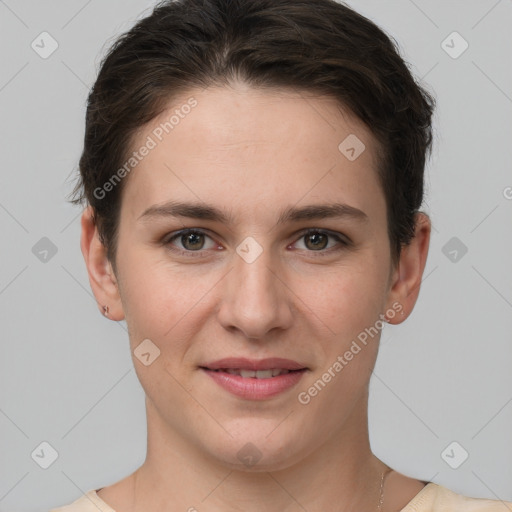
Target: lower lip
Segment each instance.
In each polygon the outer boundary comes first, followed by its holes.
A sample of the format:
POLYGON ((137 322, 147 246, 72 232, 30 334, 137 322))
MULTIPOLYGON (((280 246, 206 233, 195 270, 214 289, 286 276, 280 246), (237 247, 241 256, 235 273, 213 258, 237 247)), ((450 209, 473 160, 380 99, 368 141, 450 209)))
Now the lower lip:
POLYGON ((266 379, 246 378, 220 371, 216 371, 203 368, 201 369, 210 376, 221 387, 235 395, 245 399, 256 400, 263 400, 277 395, 291 388, 297 384, 302 377, 306 370, 292 371, 288 373, 266 379))

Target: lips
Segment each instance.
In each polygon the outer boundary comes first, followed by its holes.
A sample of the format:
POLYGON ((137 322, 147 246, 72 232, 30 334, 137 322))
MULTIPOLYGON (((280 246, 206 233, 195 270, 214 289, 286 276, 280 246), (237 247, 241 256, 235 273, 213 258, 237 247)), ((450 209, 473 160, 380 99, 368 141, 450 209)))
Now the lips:
POLYGON ((285 374, 291 371, 287 369, 276 368, 264 370, 253 370, 234 368, 226 368, 224 369, 217 369, 212 371, 221 372, 225 372, 232 375, 238 375, 245 378, 250 378, 265 379, 275 377, 279 375, 285 374))
POLYGON ((306 366, 298 362, 292 360, 281 358, 269 358, 258 360, 252 360, 245 358, 226 358, 219 360, 202 365, 203 368, 214 370, 228 370, 228 369, 252 371, 269 370, 286 370, 290 371, 307 369, 306 366))
POLYGON ((230 393, 246 400, 266 400, 278 395, 294 387, 301 379, 308 368, 296 361, 280 358, 269 358, 261 360, 251 360, 244 358, 228 358, 212 362, 200 367, 202 371, 221 387, 230 393))

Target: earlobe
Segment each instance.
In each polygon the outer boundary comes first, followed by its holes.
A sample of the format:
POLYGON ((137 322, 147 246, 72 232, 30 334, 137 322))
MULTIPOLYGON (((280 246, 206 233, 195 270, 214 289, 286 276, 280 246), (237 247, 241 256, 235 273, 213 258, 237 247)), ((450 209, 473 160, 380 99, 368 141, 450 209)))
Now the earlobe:
POLYGON ((388 310, 394 310, 400 313, 388 317, 388 323, 394 324, 398 324, 402 322, 409 316, 413 309, 418 297, 428 253, 431 229, 431 224, 428 215, 419 211, 416 215, 416 220, 415 235, 410 244, 402 248, 398 266, 395 271, 388 297, 388 310))
POLYGON ((90 286, 98 303, 98 307, 102 314, 113 320, 118 321, 124 319, 124 314, 120 297, 117 280, 110 262, 108 259, 106 249, 99 238, 98 231, 94 219, 92 206, 88 206, 82 214, 81 221, 81 248, 89 277, 90 286))

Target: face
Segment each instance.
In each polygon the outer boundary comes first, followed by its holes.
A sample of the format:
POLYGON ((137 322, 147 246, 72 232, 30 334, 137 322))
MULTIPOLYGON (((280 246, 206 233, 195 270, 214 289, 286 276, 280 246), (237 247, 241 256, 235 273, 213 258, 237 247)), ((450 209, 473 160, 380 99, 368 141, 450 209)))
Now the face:
POLYGON ((389 292, 393 273, 387 227, 385 199, 377 178, 376 141, 361 122, 331 99, 283 91, 257 90, 239 84, 235 87, 194 90, 169 105, 169 109, 139 132, 131 149, 150 148, 126 178, 122 202, 116 263, 116 276, 131 343, 134 365, 147 397, 148 433, 160 439, 171 439, 232 467, 244 468, 247 453, 260 460, 251 470, 282 469, 315 453, 323 446, 356 437, 366 416, 368 384, 376 358, 383 315, 396 307, 389 292), (262 368, 294 370, 264 380, 214 369, 231 367, 253 369, 259 361, 262 368), (268 358, 282 358, 288 361, 261 362, 268 358), (219 361, 228 358, 242 358, 250 361, 219 361), (176 117, 163 129, 177 109, 176 117))

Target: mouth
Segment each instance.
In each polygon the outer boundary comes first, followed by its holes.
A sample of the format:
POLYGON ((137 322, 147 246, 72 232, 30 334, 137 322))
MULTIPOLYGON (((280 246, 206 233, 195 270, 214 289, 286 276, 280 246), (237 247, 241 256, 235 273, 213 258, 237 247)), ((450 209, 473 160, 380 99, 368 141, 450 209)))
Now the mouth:
POLYGON ((221 388, 241 398, 252 400, 261 400, 268 399, 289 390, 297 384, 308 368, 295 361, 274 358, 258 361, 254 360, 230 358, 213 362, 199 368, 215 381, 221 388))
POLYGON ((217 369, 213 370, 209 368, 203 367, 201 368, 207 370, 218 372, 223 372, 227 373, 231 375, 236 375, 240 376, 244 378, 267 379, 278 376, 287 374, 293 372, 301 372, 307 369, 290 370, 286 369, 276 368, 264 370, 256 370, 256 371, 248 369, 231 368, 217 369))
POLYGON ((305 365, 293 360, 275 357, 258 360, 254 360, 241 357, 231 357, 222 359, 205 364, 201 367, 210 370, 233 370, 237 372, 246 371, 260 372, 263 371, 277 371, 282 372, 309 369, 305 365))

